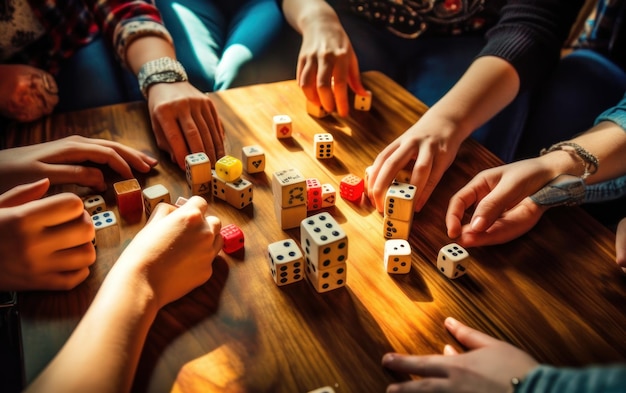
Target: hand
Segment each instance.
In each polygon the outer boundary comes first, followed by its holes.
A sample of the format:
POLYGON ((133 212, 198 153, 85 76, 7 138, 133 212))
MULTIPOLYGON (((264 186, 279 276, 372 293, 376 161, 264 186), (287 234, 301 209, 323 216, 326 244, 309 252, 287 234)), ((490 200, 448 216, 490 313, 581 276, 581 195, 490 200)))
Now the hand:
POLYGON ((58 102, 58 89, 54 77, 47 72, 27 65, 0 65, 0 72, 3 76, 0 79, 0 115, 22 122, 29 122, 51 113, 58 102))
POLYGON ((49 178, 52 184, 76 184, 93 188, 100 191, 105 190, 106 186, 103 174, 99 169, 81 165, 88 161, 100 164, 106 164, 125 178, 133 178, 130 166, 141 172, 148 172, 150 168, 156 165, 157 161, 145 154, 116 142, 99 139, 94 139, 77 136, 71 136, 59 140, 0 151, 0 193, 16 185, 26 182, 30 182, 43 178, 49 178))
POLYGON ((619 223, 616 232, 616 260, 617 264, 618 264, 626 274, 626 218, 623 218, 619 223))
POLYGON ((439 121, 438 118, 435 122, 429 121, 428 113, 389 145, 379 154, 370 168, 368 180, 368 196, 379 212, 383 212, 386 193, 390 185, 400 170, 404 169, 412 163, 412 174, 410 182, 416 187, 415 204, 415 211, 420 211, 443 175, 455 158, 462 140, 457 138, 453 138, 455 128, 454 124, 439 121))
POLYGON ((336 110, 339 115, 344 117, 349 114, 350 106, 348 100, 348 85, 356 94, 367 95, 366 89, 362 86, 357 58, 347 35, 337 18, 322 17, 324 18, 311 18, 304 33, 297 66, 296 78, 307 99, 316 105, 321 105, 330 113, 336 110))
POLYGON ((382 362, 383 366, 395 371, 408 373, 422 377, 423 379, 389 385, 387 393, 412 392, 464 392, 487 393, 508 392, 512 391, 511 378, 521 378, 534 368, 538 366, 538 362, 525 352, 509 344, 466 326, 450 317, 445 320, 445 326, 456 339, 471 351, 460 355, 450 346, 444 347, 444 355, 414 356, 395 354, 387 354, 383 356, 382 362))
POLYGON ((205 216, 208 207, 207 203, 202 197, 194 196, 179 208, 164 203, 158 204, 145 227, 138 233, 122 254, 108 275, 118 275, 122 281, 126 276, 139 278, 141 287, 147 287, 153 293, 158 309, 179 298, 208 280, 212 273, 212 262, 222 247, 223 240, 220 234, 221 222, 216 216, 205 216))
POLYGON ((41 290, 67 290, 75 287, 89 275, 89 267, 95 260, 96 256, 94 247, 91 242, 96 235, 90 216, 84 209, 82 200, 74 194, 66 193, 40 199, 47 191, 50 183, 47 178, 33 183, 18 186, 0 196, 0 242, 0 290, 6 291, 41 290))
POLYGON ((534 158, 492 168, 481 172, 451 198, 446 216, 446 225, 448 229, 448 236, 454 239, 458 237, 458 243, 468 247, 504 243, 524 234, 534 226, 547 208, 537 205, 528 197, 540 189, 554 177, 553 170, 545 158, 534 158), (465 211, 476 204, 473 215, 469 224, 465 225, 461 224, 465 211))
POLYGON ((154 134, 159 148, 170 153, 172 159, 184 170, 186 155, 197 152, 205 152, 213 165, 220 158, 225 155, 224 144, 224 130, 214 106, 209 97, 198 90, 186 81, 176 83, 161 83, 151 86, 148 91, 148 102, 154 134))

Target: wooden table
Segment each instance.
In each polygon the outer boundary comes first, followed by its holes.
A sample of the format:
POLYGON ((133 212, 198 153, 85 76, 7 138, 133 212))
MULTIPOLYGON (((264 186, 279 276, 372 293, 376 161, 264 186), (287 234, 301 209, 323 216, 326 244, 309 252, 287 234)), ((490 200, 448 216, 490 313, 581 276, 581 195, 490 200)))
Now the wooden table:
MULTIPOLYGON (((421 213, 415 216, 411 237, 413 265, 410 275, 391 276, 383 270, 382 218, 367 201, 356 204, 339 199, 330 211, 346 231, 350 240, 347 287, 318 295, 306 280, 280 288, 272 282, 267 262, 267 244, 290 237, 299 242, 299 229, 281 230, 274 216, 271 188, 272 172, 293 167, 338 189, 341 178, 350 173, 361 175, 379 151, 423 115, 427 107, 380 73, 364 73, 364 85, 374 93, 373 109, 369 112, 352 111, 350 118, 313 118, 306 114, 304 97, 294 81, 252 86, 211 94, 227 131, 227 153, 239 156, 243 145, 260 144, 265 150, 268 163, 264 173, 244 176, 254 184, 254 203, 240 211, 219 200, 211 201, 211 212, 221 217, 223 224, 234 223, 244 230, 246 242, 244 255, 220 255, 214 263, 214 275, 208 283, 160 311, 145 344, 133 391, 306 392, 329 384, 339 392, 382 392, 388 383, 409 377, 391 373, 380 366, 381 356, 388 351, 423 354, 440 353, 445 344, 454 342, 443 326, 444 317, 451 316, 523 348, 542 362, 571 366, 622 361, 626 358, 626 277, 614 262, 614 235, 579 208, 558 208, 547 213, 533 232, 507 245, 470 249, 474 260, 467 275, 452 282, 436 270, 436 252, 451 240, 446 237, 444 217, 449 197, 481 169, 499 164, 499 160, 473 141, 464 142, 457 158, 421 213), (313 156, 313 134, 330 131, 335 137, 335 159, 320 161, 313 156), (287 141, 277 141, 272 130, 272 115, 287 114, 293 118, 294 138, 287 141)), ((175 197, 188 195, 184 175, 155 145, 144 103, 132 103, 58 115, 7 132, 5 144, 15 146, 76 134, 113 139, 158 156, 161 164, 149 175, 138 177, 143 187, 163 183, 175 197)), ((144 224, 122 225, 121 245, 98 251, 98 258, 87 281, 72 291, 22 293, 19 297, 27 381, 34 378, 61 347, 89 305, 116 256, 144 224)), ((111 189, 104 194, 109 207, 115 209, 111 189)), ((82 195, 90 190, 65 187, 82 195)))

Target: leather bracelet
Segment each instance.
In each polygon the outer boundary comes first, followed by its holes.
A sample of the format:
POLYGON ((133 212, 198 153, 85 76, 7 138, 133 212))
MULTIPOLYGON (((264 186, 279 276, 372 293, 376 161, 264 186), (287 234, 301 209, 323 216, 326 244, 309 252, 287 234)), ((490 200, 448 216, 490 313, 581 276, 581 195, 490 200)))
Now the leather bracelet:
POLYGON ((157 83, 170 83, 187 81, 188 77, 184 68, 181 63, 174 59, 167 57, 163 57, 145 63, 140 69, 137 77, 140 89, 145 98, 147 99, 147 92, 149 87, 157 83))
POLYGON ((597 172, 599 165, 599 161, 597 157, 589 152, 579 145, 575 143, 571 142, 560 142, 553 145, 547 149, 542 149, 539 154, 542 156, 551 152, 559 150, 565 150, 564 147, 568 147, 572 149, 575 154, 581 159, 584 168, 584 172, 581 177, 584 181, 588 176, 597 172))
POLYGON ((583 179, 576 176, 565 174, 561 174, 547 184, 530 197, 533 202, 539 205, 547 207, 564 206, 574 206, 579 205, 584 201, 586 184, 583 179))

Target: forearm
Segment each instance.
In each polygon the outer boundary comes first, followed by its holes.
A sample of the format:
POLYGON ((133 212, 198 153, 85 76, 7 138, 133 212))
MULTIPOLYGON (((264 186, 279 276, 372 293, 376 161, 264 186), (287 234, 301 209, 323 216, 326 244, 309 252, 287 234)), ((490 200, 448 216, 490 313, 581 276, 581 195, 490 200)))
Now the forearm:
POLYGON ((434 116, 445 119, 455 125, 455 130, 460 138, 464 139, 513 101, 519 90, 519 81, 515 69, 505 61, 496 57, 487 56, 476 59, 462 77, 445 96, 440 99, 425 115, 429 117, 434 116))
POLYGON ((137 39, 132 42, 127 49, 126 56, 127 63, 132 72, 136 75, 144 64, 149 61, 164 57, 176 58, 174 46, 170 42, 163 38, 158 36, 146 36, 137 39))
POLYGON ((340 23, 337 15, 333 8, 324 0, 283 0, 282 3, 283 12, 288 23, 297 31, 301 34, 305 32, 312 22, 322 22, 326 21, 340 23))
POLYGON ((144 342, 158 309, 151 291, 138 279, 131 279, 127 276, 114 273, 115 266, 107 277, 89 309, 62 349, 47 367, 27 389, 31 391, 63 391, 120 392, 130 391, 133 378, 144 342))

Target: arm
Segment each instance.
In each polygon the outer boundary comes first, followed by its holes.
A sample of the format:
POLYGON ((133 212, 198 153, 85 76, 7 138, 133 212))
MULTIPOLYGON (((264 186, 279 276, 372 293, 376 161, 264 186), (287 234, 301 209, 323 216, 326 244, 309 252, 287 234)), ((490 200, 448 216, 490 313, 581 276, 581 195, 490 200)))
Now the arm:
MULTIPOLYGON (((471 246, 502 243, 514 239, 532 228, 546 209, 527 198, 560 174, 568 174, 581 177, 585 170, 580 158, 570 149, 553 151, 542 156, 486 170, 480 173, 451 198, 446 216, 446 223, 449 237, 457 238, 462 245, 471 246), (469 224, 462 225, 463 214, 472 206, 476 206, 469 224)), ((623 159, 623 153, 626 149, 626 132, 620 125, 608 120, 603 120, 587 132, 571 140, 598 158, 600 164, 596 173, 590 175, 585 181, 589 184, 598 183, 626 173, 626 163, 623 159)), ((626 106, 624 99, 618 107, 626 106)))
MULTIPOLYGON (((149 86, 145 91, 154 134, 158 147, 169 153, 172 159, 183 169, 185 156, 192 152, 206 152, 213 164, 224 155, 224 131, 214 106, 208 96, 191 85, 186 79, 180 75, 179 81, 170 83, 157 83, 149 86)), ((102 3, 91 0, 94 4, 94 12, 102 27, 105 36, 115 49, 120 62, 137 75, 142 67, 148 62, 163 58, 175 59, 175 48, 171 37, 163 25, 158 11, 151 1, 143 0, 110 0, 105 8, 102 3)))
POLYGON ((133 177, 131 167, 143 173, 147 172, 158 163, 155 159, 143 153, 116 142, 106 140, 87 138, 80 136, 71 136, 59 140, 22 147, 0 150, 0 193, 25 182, 30 182, 44 178, 49 178, 52 184, 76 184, 102 190, 107 189, 102 172, 99 169, 83 165, 87 162, 107 165, 125 178, 133 177))
POLYGON ((382 211, 386 190, 398 172, 413 162, 411 183, 416 186, 416 211, 421 210, 444 173, 455 158, 462 141, 511 102, 519 92, 532 86, 545 75, 558 60, 561 47, 581 5, 582 1, 551 0, 539 3, 530 1, 510 1, 502 8, 500 22, 487 33, 488 42, 479 55, 456 85, 414 125, 379 154, 372 166, 368 183, 368 195, 378 210, 382 211))
POLYGON ((350 108, 348 101, 348 86, 357 94, 365 95, 366 91, 361 83, 358 62, 350 41, 334 9, 325 0, 283 0, 283 11, 288 22, 303 38, 297 65, 296 78, 299 84, 308 100, 317 105, 322 105, 327 112, 337 111, 340 116, 347 116, 350 108))
POLYGON ((145 228, 134 238, 107 275, 93 302, 66 344, 52 361, 27 389, 27 391, 70 391, 115 392, 129 391, 147 333, 159 309, 207 281, 212 273, 212 262, 221 248, 220 221, 215 217, 205 215, 208 205, 202 197, 193 197, 184 205, 177 209, 170 205, 159 204, 145 228))

